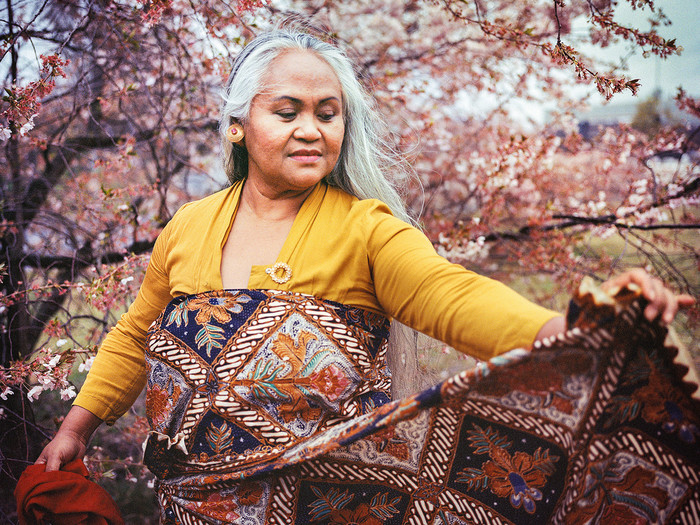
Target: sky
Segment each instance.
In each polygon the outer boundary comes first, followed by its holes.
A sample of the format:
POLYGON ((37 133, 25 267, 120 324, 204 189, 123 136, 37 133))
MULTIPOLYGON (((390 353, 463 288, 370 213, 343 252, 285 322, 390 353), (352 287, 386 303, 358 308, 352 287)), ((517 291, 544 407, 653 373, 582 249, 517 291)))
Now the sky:
MULTIPOLYGON (((574 87, 582 98, 589 94, 589 110, 580 116, 587 119, 594 115, 617 115, 621 118, 630 118, 636 105, 651 96, 657 88, 662 92, 662 98, 671 99, 681 84, 689 95, 700 97, 700 0, 656 0, 655 5, 661 8, 672 23, 657 30, 666 39, 676 38, 676 45, 683 48, 682 53, 662 60, 654 56, 645 59, 639 51, 628 58, 625 76, 640 79, 640 87, 636 96, 628 92, 618 93, 608 102, 598 93, 593 83, 580 84, 574 87)), ((550 112, 556 108, 556 100, 550 103, 515 100, 506 104, 510 116, 521 124, 526 131, 548 120, 550 112)), ((615 19, 621 23, 642 29, 649 28, 647 11, 634 10, 624 1, 618 3, 615 19)), ((584 54, 610 62, 619 63, 621 57, 629 54, 629 44, 617 44, 602 50, 593 46, 575 45, 584 54)), ((474 96, 481 96, 482 100, 479 106, 487 109, 496 103, 489 104, 488 96, 477 94, 469 97, 469 107, 474 107, 474 96)))
MULTIPOLYGON (((657 86, 666 98, 674 95, 678 86, 682 85, 689 94, 700 97, 700 0, 656 0, 655 5, 661 8, 672 23, 672 26, 663 27, 658 30, 664 38, 676 38, 676 44, 684 48, 680 56, 673 56, 663 60, 653 56, 645 59, 639 53, 629 59, 628 77, 640 79, 642 85, 636 97, 626 93, 617 95, 612 99, 611 104, 636 103, 652 95, 657 86)), ((626 2, 621 2, 616 13, 616 20, 644 29, 648 28, 647 16, 644 11, 634 11, 626 2)), ((604 52, 608 56, 623 56, 626 52, 624 46, 618 45, 613 48, 609 48, 604 52)), ((604 101, 602 97, 597 97, 600 104, 604 101)), ((595 104, 595 98, 590 101, 595 104)))

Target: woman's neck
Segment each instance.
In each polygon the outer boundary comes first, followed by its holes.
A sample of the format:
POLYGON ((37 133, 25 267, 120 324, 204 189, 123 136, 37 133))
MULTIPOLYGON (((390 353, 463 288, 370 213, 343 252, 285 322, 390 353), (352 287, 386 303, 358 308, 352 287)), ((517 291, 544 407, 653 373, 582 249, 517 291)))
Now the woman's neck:
POLYGON ((258 220, 269 222, 284 222, 294 219, 308 195, 313 191, 313 187, 300 191, 287 191, 283 193, 279 193, 268 187, 262 187, 249 180, 244 183, 241 194, 238 213, 242 213, 253 216, 258 220))

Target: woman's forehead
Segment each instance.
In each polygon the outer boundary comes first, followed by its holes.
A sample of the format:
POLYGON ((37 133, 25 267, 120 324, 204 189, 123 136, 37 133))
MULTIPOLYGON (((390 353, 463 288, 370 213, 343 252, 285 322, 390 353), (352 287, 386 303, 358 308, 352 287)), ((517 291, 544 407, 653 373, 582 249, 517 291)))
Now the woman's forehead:
POLYGON ((262 82, 263 91, 267 94, 295 97, 295 91, 318 94, 322 93, 326 94, 321 98, 333 97, 342 98, 342 87, 335 71, 326 61, 314 52, 305 50, 290 50, 284 52, 271 61, 267 72, 263 75, 262 82))

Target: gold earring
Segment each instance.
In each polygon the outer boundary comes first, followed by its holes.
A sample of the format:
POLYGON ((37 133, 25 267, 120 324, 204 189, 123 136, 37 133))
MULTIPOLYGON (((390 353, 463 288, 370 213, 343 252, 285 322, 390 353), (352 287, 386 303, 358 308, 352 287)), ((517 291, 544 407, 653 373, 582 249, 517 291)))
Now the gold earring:
POLYGON ((233 143, 239 143, 243 139, 245 134, 243 129, 240 124, 233 124, 229 126, 225 133, 226 138, 233 143))

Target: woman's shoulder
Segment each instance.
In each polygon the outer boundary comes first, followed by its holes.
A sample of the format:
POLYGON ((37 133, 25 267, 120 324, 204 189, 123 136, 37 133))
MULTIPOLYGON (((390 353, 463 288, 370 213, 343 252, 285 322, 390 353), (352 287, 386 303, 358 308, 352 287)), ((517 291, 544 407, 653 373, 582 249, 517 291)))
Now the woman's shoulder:
POLYGON ((230 199, 235 190, 235 186, 229 186, 203 198, 187 202, 181 206, 173 217, 173 219, 180 216, 185 217, 194 215, 199 216, 203 211, 217 209, 219 208, 230 199))
POLYGON ((179 239, 184 235, 188 235, 196 232, 200 235, 209 230, 213 221, 222 214, 235 208, 235 203, 233 199, 235 187, 229 187, 205 197, 185 203, 180 207, 168 222, 160 236, 164 239, 179 239))
POLYGON ((174 227, 184 224, 191 225, 199 220, 206 222, 210 222, 215 215, 217 211, 227 206, 234 205, 232 198, 235 191, 235 186, 230 186, 205 197, 185 203, 178 209, 169 222, 174 227))
POLYGON ((343 214, 348 214, 366 216, 374 215, 379 217, 384 215, 393 216, 389 208, 385 203, 378 199, 372 198, 361 199, 339 188, 332 186, 328 186, 328 188, 325 199, 332 209, 343 214))
POLYGON ((345 238, 356 238, 361 239, 370 244, 382 245, 402 232, 412 232, 411 240, 416 234, 420 239, 421 244, 425 242, 423 234, 413 226, 393 215, 389 207, 381 200, 372 198, 362 199, 353 196, 338 188, 329 187, 324 199, 322 211, 318 217, 326 232, 332 231, 345 238))

